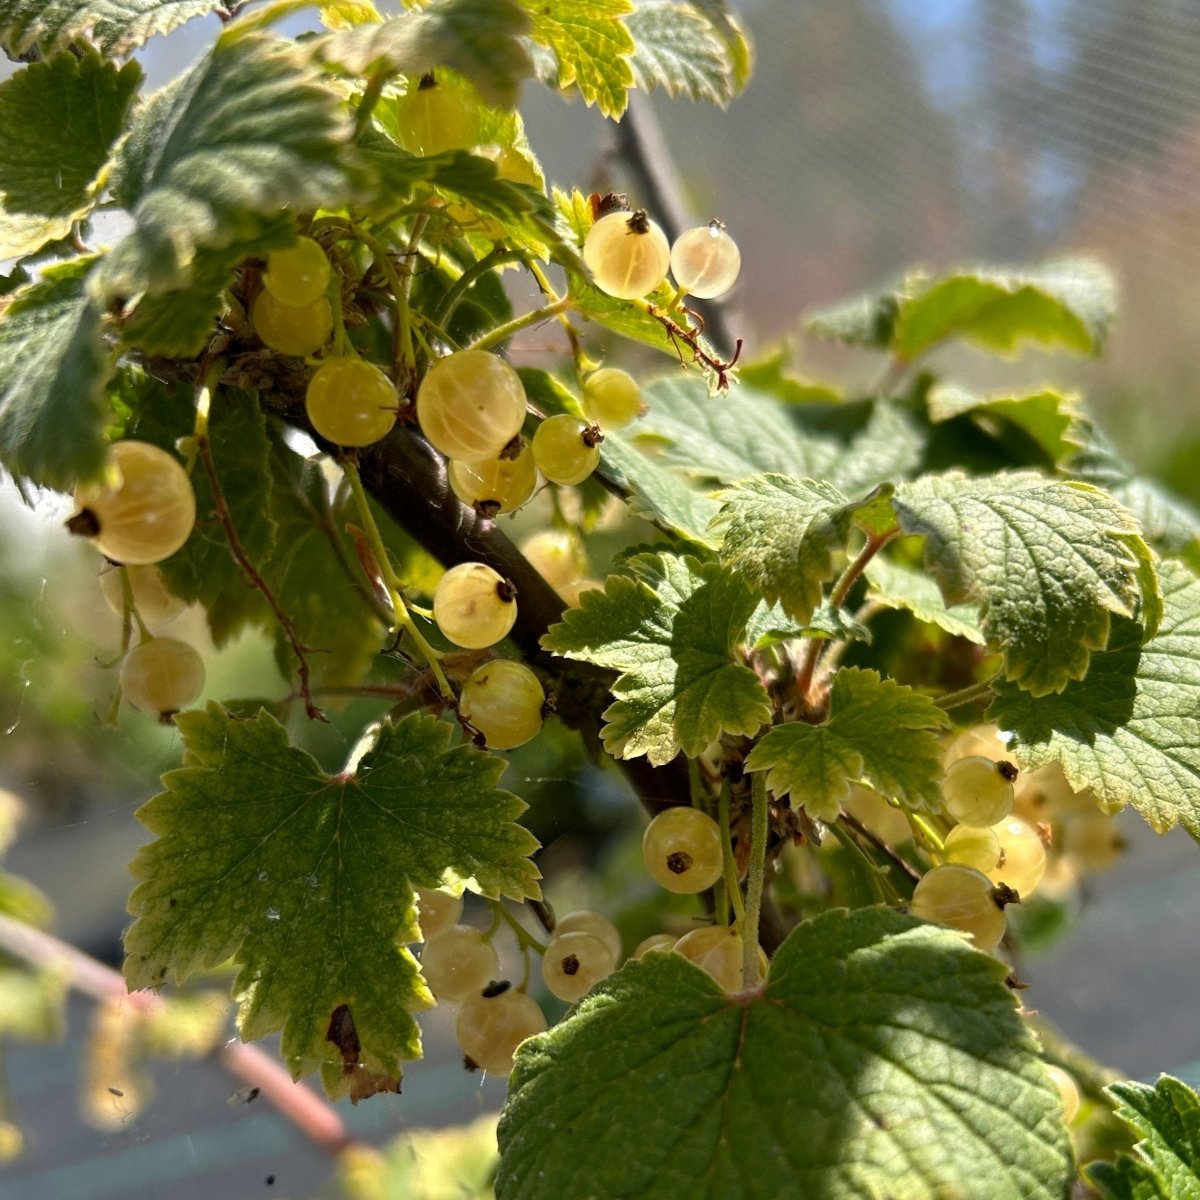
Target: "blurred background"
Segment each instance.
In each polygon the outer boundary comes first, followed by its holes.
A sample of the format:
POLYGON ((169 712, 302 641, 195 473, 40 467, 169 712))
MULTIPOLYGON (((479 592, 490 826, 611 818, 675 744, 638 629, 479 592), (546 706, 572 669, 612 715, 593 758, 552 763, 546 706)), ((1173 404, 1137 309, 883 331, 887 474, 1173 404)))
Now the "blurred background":
MULTIPOLYGON (((695 217, 721 217, 742 248, 744 266, 731 317, 751 359, 794 337, 798 367, 808 375, 864 382, 879 370, 874 359, 802 340, 798 315, 922 264, 1019 263, 1076 251, 1103 257, 1122 283, 1122 312, 1105 358, 1092 362, 1032 352, 1007 365, 957 349, 939 363, 967 382, 1077 385, 1130 460, 1200 502, 1200 336, 1200 5, 1194 0, 740 0, 737 8, 757 44, 757 69, 748 91, 724 112, 656 97, 653 104, 695 217)), ((30 511, 6 484, 0 499, 0 785, 21 796, 30 817, 6 865, 36 881, 57 903, 59 933, 115 965, 130 881, 125 867, 142 836, 132 814, 179 755, 176 735, 126 712, 115 729, 105 725, 120 624, 98 596, 95 554, 61 529, 67 501, 47 496, 30 511)), ((328 1178, 329 1164, 259 1102, 251 1105, 211 1063, 155 1067, 156 1099, 127 1121, 115 1096, 106 1129, 87 1123, 79 1110, 89 1006, 78 1002, 62 1044, 5 1048, 9 1101, 28 1138, 25 1155, 0 1168, 2 1200, 141 1200, 145 1197, 313 1196, 328 1178)), ((1138 1078, 1169 1070, 1200 1082, 1200 1033, 1191 999, 1200 983, 1200 853, 1184 835, 1153 838, 1136 818, 1121 821, 1133 846, 1049 952, 1021 964, 1031 1003, 1095 1056, 1138 1078)), ((635 849, 613 831, 637 824, 634 803, 613 775, 586 767, 565 734, 515 761, 506 783, 532 802, 531 820, 557 870, 551 896, 562 908, 586 902, 609 911, 640 899, 617 891, 621 859, 635 849), (604 870, 588 884, 579 868, 598 859, 604 870)), ((499 1104, 504 1087, 463 1073, 441 1016, 429 1021, 429 1058, 406 1075, 404 1097, 382 1097, 345 1114, 354 1128, 376 1141, 417 1125, 463 1120, 499 1104)), ((528 84, 524 104, 530 140, 554 183, 586 189, 623 181, 611 127, 594 113, 528 84)), ((209 657, 209 695, 231 696, 237 678, 275 679, 269 644, 253 636, 209 657)), ((172 78, 209 44, 216 22, 198 21, 147 45, 141 57, 155 86, 172 78)), ((368 712, 352 705, 309 742, 327 765, 336 766, 368 712)), ((172 633, 206 645, 202 621, 186 616, 172 633)))

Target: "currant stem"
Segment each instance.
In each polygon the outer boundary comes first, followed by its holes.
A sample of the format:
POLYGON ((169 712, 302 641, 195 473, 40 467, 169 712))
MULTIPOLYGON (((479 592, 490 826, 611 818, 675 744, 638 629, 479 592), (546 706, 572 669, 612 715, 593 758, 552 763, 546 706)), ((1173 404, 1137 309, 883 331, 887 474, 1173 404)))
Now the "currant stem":
POLYGON ((888 858, 892 865, 915 885, 921 878, 920 873, 900 856, 897 851, 850 814, 843 812, 839 819, 859 837, 867 841, 888 858))
POLYGON ((492 910, 494 917, 506 923, 513 931, 517 939, 519 947, 525 952, 532 950, 543 956, 547 947, 526 929, 507 908, 502 901, 488 899, 487 903, 492 910))
POLYGON ((885 880, 880 873, 887 868, 882 868, 869 857, 859 843, 840 822, 836 821, 827 826, 837 839, 856 861, 864 874, 873 898, 880 903, 888 903, 887 890, 892 890, 894 900, 899 898, 889 884, 885 886, 885 880))
POLYGON ((722 784, 718 805, 718 820, 721 832, 722 844, 722 865, 724 889, 733 908, 736 920, 745 928, 745 907, 738 879, 736 864, 732 851, 730 810, 731 790, 729 782, 725 780, 722 784))
POLYGON ((975 683, 957 691, 946 694, 934 701, 938 707, 949 710, 971 703, 987 699, 992 693, 993 678, 975 683))
MULTIPOLYGON (((847 596, 867 565, 883 547, 900 535, 900 527, 894 527, 885 533, 868 535, 866 543, 852 562, 848 564, 835 584, 829 598, 831 607, 836 610, 842 607, 847 596)), ((811 693, 815 668, 826 643, 821 639, 809 639, 796 683, 796 692, 807 704, 812 702, 811 693)))
POLYGON ((446 326, 466 292, 482 277, 498 267, 510 262, 522 260, 523 256, 521 252, 502 247, 496 247, 488 254, 469 266, 446 292, 432 318, 437 326, 446 326))
POLYGON ((764 772, 753 772, 752 777, 752 822, 750 856, 745 911, 741 924, 743 947, 743 984, 748 991, 758 985, 759 961, 758 957, 759 935, 758 931, 765 878, 766 844, 769 831, 769 800, 764 772))
MULTIPOLYGON (((212 1056, 219 1065, 242 1082, 259 1088, 262 1096, 316 1146, 337 1156, 356 1143, 334 1108, 304 1084, 293 1081, 284 1067, 254 1046, 233 1041, 217 1049, 212 1056)), ((72 989, 99 1002, 126 1000, 136 1012, 152 1012, 170 1003, 154 991, 128 992, 123 976, 73 946, 4 914, 0 914, 0 948, 32 965, 60 972, 72 989)))
POLYGON ((482 350, 505 342, 521 330, 563 313, 572 305, 571 297, 562 297, 544 306, 526 313, 497 327, 468 345, 467 350, 482 350))
POLYGON ((355 462, 347 458, 341 465, 354 497, 360 520, 371 550, 375 557, 384 585, 388 591, 393 610, 393 632, 402 631, 409 635, 434 676, 440 695, 450 703, 454 703, 454 694, 443 670, 437 653, 423 636, 413 620, 402 594, 402 584, 395 575, 389 556, 373 514, 355 462))

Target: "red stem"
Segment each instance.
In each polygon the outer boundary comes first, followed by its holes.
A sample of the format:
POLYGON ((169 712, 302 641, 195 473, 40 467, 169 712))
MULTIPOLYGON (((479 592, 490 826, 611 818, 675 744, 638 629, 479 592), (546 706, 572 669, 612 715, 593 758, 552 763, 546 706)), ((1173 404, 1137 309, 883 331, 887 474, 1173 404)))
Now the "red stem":
MULTIPOLYGON (((293 1081, 282 1065, 254 1046, 234 1041, 215 1050, 213 1057, 224 1069, 244 1083, 252 1086, 309 1140, 332 1155, 338 1155, 355 1143, 338 1114, 323 1098, 304 1084, 293 1081)), ((152 1012, 168 1003, 154 991, 128 992, 123 976, 68 943, 6 915, 0 913, 0 948, 34 965, 61 971, 71 988, 98 1001, 127 1000, 137 1012, 152 1012)))

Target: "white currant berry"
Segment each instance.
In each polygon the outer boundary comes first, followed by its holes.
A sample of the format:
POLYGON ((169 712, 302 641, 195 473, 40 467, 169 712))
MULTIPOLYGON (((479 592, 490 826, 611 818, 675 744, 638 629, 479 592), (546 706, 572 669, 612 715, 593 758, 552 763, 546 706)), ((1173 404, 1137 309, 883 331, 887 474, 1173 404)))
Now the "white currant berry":
POLYGON ((524 421, 527 401, 523 385, 515 370, 501 358, 482 350, 463 350, 439 359, 427 372, 418 389, 416 408, 417 419, 424 436, 439 451, 452 460, 474 461, 497 457, 519 432, 524 421))
POLYGON ((996 762, 986 757, 973 755, 957 759, 945 772, 941 785, 944 805, 948 814, 960 823, 975 826, 990 826, 1000 821, 1012 811, 1014 800, 1013 782, 1017 776, 1017 769, 1006 760, 996 762))
MULTIPOLYGON (((744 962, 743 939, 736 926, 708 926, 694 930, 680 938, 674 945, 674 951, 684 956, 707 973, 727 992, 738 993, 744 989, 744 962)), ((760 980, 765 977, 768 967, 766 956, 760 945, 758 952, 760 980)))
POLYGON ((182 547, 194 527, 196 509, 193 489, 184 468, 174 456, 156 446, 142 441, 129 440, 115 443, 109 449, 109 471, 107 481, 77 488, 74 499, 79 510, 67 523, 69 531, 89 537, 98 550, 108 558, 127 565, 150 565, 160 562, 182 547))
POLYGON ((363 447, 379 441, 391 431, 396 419, 398 400, 396 390, 388 376, 378 367, 361 359, 333 358, 326 361, 312 376, 306 391, 306 411, 313 428, 322 437, 338 446, 363 447))
POLYGON ((714 220, 707 225, 686 230, 676 240, 670 250, 670 270, 677 284, 689 294, 701 299, 714 298, 727 292, 737 280, 741 264, 740 251, 721 222, 714 220))
POLYGON ((555 936, 571 932, 586 932, 600 938, 610 950, 615 962, 620 960, 622 948, 621 937, 615 925, 601 913, 590 910, 575 910, 557 919, 555 930, 555 936))
POLYGON ((446 932, 458 922, 463 912, 464 903, 462 895, 455 896, 448 892, 440 889, 426 889, 415 885, 414 890, 418 907, 418 918, 423 941, 428 942, 446 932))
POLYGON ((989 952, 998 946, 1006 931, 1006 919, 1003 906, 997 899, 992 880, 973 868, 952 863, 934 867, 925 874, 915 888, 910 909, 917 916, 969 934, 977 948, 989 952))
POLYGON ((269 252, 263 278, 263 285, 279 303, 294 307, 306 307, 324 296, 331 276, 331 266, 323 248, 310 237, 298 237, 289 247, 269 252))
POLYGON ((125 611, 125 589, 122 578, 127 578, 132 599, 138 615, 147 626, 154 628, 170 623, 187 608, 187 603, 168 589, 159 569, 156 565, 114 567, 104 571, 100 576, 101 591, 108 606, 117 616, 123 616, 125 611))
POLYGON ((433 613, 435 621, 444 636, 454 644, 467 649, 484 649, 502 640, 512 628, 516 618, 517 608, 514 587, 493 569, 482 563, 464 563, 448 569, 438 582, 433 596, 433 613))
POLYGON ((536 675, 525 664, 509 659, 495 659, 476 668, 463 685, 459 702, 459 714, 482 735, 488 748, 504 750, 513 749, 530 741, 542 728, 545 693, 536 675))
POLYGON ((996 867, 1001 855, 1001 845, 996 833, 992 828, 957 825, 947 835, 944 842, 947 861, 971 867, 986 874, 996 867))
POLYGON ((426 942, 421 954, 421 969, 431 992, 440 1000, 460 1001, 478 992, 499 975, 499 959, 491 942, 484 939, 479 930, 467 925, 454 925, 426 942))
POLYGON ((559 999, 572 1003, 580 999, 597 983, 612 973, 616 965, 616 957, 601 938, 591 933, 582 931, 560 933, 556 932, 548 944, 542 960, 543 977, 549 991, 559 999))
POLYGON ((297 357, 308 357, 327 344, 332 334, 333 318, 329 301, 323 295, 309 304, 301 306, 283 304, 270 292, 264 289, 255 299, 251 307, 251 318, 254 329, 263 344, 281 354, 297 357))
POLYGON ((1023 899, 1027 899, 1035 893, 1046 869, 1046 849, 1037 830, 1022 819, 1010 816, 992 826, 992 832, 996 835, 1001 853, 999 861, 986 872, 993 883, 1003 883, 1017 892, 1023 899))
POLYGON ((515 1051, 527 1039, 547 1029, 545 1018, 536 1002, 526 994, 504 984, 496 984, 468 998, 460 1006, 456 1021, 456 1036, 460 1047, 470 1061, 489 1074, 506 1077, 511 1073, 515 1051))
POLYGON ((522 555, 550 586, 561 593, 565 589, 585 575, 588 568, 586 557, 577 538, 561 530, 553 529, 542 531, 522 541, 519 546, 522 555))
POLYGON ((625 299, 638 299, 656 289, 665 279, 670 263, 670 248, 663 230, 642 211, 632 212, 614 212, 602 217, 588 230, 583 247, 583 257, 597 288, 609 295, 625 299))
POLYGON ((641 941, 635 948, 632 957, 636 959, 641 959, 651 953, 663 952, 672 950, 679 939, 674 934, 658 933, 649 936, 641 941))
POLYGON ((643 838, 643 858, 647 871, 659 885, 672 892, 684 894, 696 893, 712 886, 721 875, 723 864, 721 831, 716 822, 698 809, 680 806, 669 808, 657 815, 648 825, 643 838))
POLYGON ((619 429, 628 425, 639 416, 643 408, 641 389, 637 382, 630 374, 618 368, 606 367, 592 372, 584 382, 582 394, 582 408, 588 420, 606 429, 619 429))
POLYGON ((592 474, 599 462, 600 454, 599 446, 604 437, 599 428, 569 414, 557 414, 542 421, 535 432, 532 442, 532 451, 537 468, 550 482, 566 486, 580 484, 592 474))
POLYGON ((483 516, 493 517, 517 510, 531 499, 537 485, 537 469, 531 445, 523 438, 517 438, 496 456, 486 459, 467 461, 451 460, 448 469, 449 482, 456 496, 465 504, 474 508, 483 516))
POLYGON ((204 687, 205 671, 203 660, 192 646, 178 639, 166 637, 155 637, 141 642, 127 653, 122 662, 119 678, 122 694, 136 708, 166 717, 186 707, 198 697, 204 687))

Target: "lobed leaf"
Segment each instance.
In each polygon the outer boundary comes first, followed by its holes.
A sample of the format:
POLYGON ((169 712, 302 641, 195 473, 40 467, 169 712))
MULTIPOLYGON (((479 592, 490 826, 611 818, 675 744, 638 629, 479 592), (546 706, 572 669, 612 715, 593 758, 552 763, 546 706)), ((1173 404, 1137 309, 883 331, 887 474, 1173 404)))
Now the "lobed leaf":
POLYGON ((626 108, 628 90, 634 83, 634 74, 629 59, 636 47, 624 19, 635 10, 632 0, 558 0, 553 4, 524 0, 532 20, 531 36, 534 42, 547 48, 553 55, 553 77, 543 70, 544 81, 564 90, 574 87, 588 106, 596 105, 605 116, 619 118, 626 108))
POLYGON ((1180 1081, 1164 1073, 1153 1086, 1131 1081, 1112 1084, 1104 1090, 1117 1102, 1116 1113, 1141 1139, 1134 1147, 1135 1157, 1122 1155, 1115 1164, 1096 1164, 1088 1168, 1087 1176, 1110 1200, 1200 1200, 1200 1100, 1195 1091, 1180 1081))
POLYGON ((576 1195, 701 1200, 860 1200, 868 1195, 910 1200, 955 1196, 959 1200, 1062 1200, 1072 1176, 1072 1156, 1057 1097, 1004 981, 1005 967, 949 932, 884 909, 827 912, 798 926, 776 954, 762 993, 729 997, 703 972, 677 955, 661 954, 630 962, 602 983, 556 1028, 525 1043, 519 1051, 498 1133, 502 1157, 495 1187, 498 1200, 560 1200, 566 1178, 576 1195))
POLYGON ((282 1055, 296 1078, 322 1067, 327 1089, 359 1096, 384 1085, 396 1091, 401 1060, 419 1055, 419 1035, 411 1013, 432 1003, 407 944, 419 939, 412 884, 464 886, 488 896, 537 897, 537 871, 528 858, 536 842, 516 821, 525 804, 495 785, 506 763, 467 744, 451 745, 452 726, 422 713, 379 726, 372 744, 341 775, 327 776, 307 753, 290 745, 284 728, 265 713, 239 721, 214 704, 176 717, 184 745, 184 765, 164 778, 165 789, 137 813, 156 839, 138 852, 131 869, 139 881, 129 904, 135 921, 126 933, 126 976, 131 989, 178 982, 233 957, 240 969, 235 983, 241 1036, 249 1041, 282 1029, 282 1055))
POLYGON ((884 797, 897 799, 911 809, 941 809, 942 748, 935 734, 951 726, 947 714, 928 698, 871 670, 844 668, 834 676, 827 718, 817 726, 797 720, 774 726, 753 749, 745 763, 749 771, 767 770, 767 785, 776 796, 790 795, 816 819, 834 821, 853 783, 863 782, 884 797))
POLYGON ((1082 411, 1079 395, 1046 388, 1026 393, 999 393, 980 395, 959 386, 940 384, 929 391, 927 400, 930 417, 935 424, 967 413, 990 432, 1002 437, 1006 428, 1013 428, 1028 436, 1045 455, 1050 465, 1059 465, 1080 449, 1082 411))
POLYGON ((143 75, 136 62, 119 67, 91 53, 81 57, 68 53, 24 67, 0 86, 0 125, 6 133, 0 141, 0 259, 25 256, 70 233, 72 223, 88 215, 95 198, 97 176, 106 162, 143 75))
POLYGON ((953 636, 960 637, 979 645, 985 644, 986 639, 979 623, 975 606, 969 604, 947 605, 936 582, 927 575, 883 557, 875 557, 866 567, 864 573, 869 585, 868 600, 888 608, 907 610, 918 620, 938 627, 953 636))
POLYGON ((827 483, 775 474, 756 475, 715 495, 722 506, 709 528, 722 534, 721 559, 732 571, 741 575, 770 605, 778 602, 786 613, 804 625, 822 599, 822 584, 834 577, 833 554, 844 550, 852 527, 853 505, 838 489, 827 483))
POLYGON ((103 336, 101 311, 88 292, 88 279, 96 260, 79 258, 69 263, 45 268, 39 281, 18 291, 0 315, 0 462, 12 474, 61 491, 100 474, 106 462, 106 442, 103 435, 108 413, 103 391, 113 367, 103 336))
POLYGON ((766 693, 756 673, 741 662, 737 650, 758 600, 741 579, 720 564, 666 554, 642 553, 623 562, 627 574, 610 576, 603 591, 584 592, 579 608, 571 610, 541 638, 544 649, 621 672, 612 689, 617 699, 604 713, 603 743, 615 758, 631 758, 645 754, 654 765, 665 764, 681 752, 694 757, 722 733, 753 735, 771 716, 766 693))
POLYGON ((902 530, 926 538, 925 566, 936 578, 948 605, 970 602, 979 605, 981 623, 989 641, 1003 650, 1005 676, 1035 696, 1058 692, 1087 673, 1092 653, 1107 645, 1112 616, 1132 617, 1141 602, 1148 619, 1160 604, 1147 549, 1128 513, 1108 495, 1088 484, 1050 480, 1031 473, 1005 473, 977 478, 952 473, 926 476, 899 489, 894 501, 902 530))
POLYGON ((806 323, 809 332, 823 338, 889 351, 898 359, 911 360, 951 337, 962 338, 1001 355, 1012 355, 1025 340, 1094 355, 1102 348, 1114 315, 1117 293, 1112 275, 1099 263, 1085 259, 1062 259, 1034 268, 979 267, 959 270, 932 279, 918 272, 895 284, 812 313, 806 323))
POLYGON ((36 42, 45 55, 65 48, 87 36, 108 56, 125 55, 158 34, 164 34, 194 18, 215 13, 227 7, 227 0, 0 0, 0 38, 17 54, 25 54, 36 42))
POLYGON ((1016 760, 1025 771, 1058 761, 1074 791, 1091 791, 1103 807, 1114 809, 1131 803, 1156 831, 1163 832, 1178 823, 1200 841, 1200 612, 1200 581, 1183 565, 1168 561, 1160 566, 1164 603, 1162 621, 1153 637, 1144 641, 1145 630, 1131 621, 1118 621, 1107 649, 1094 654, 1086 678, 1069 684, 1059 695, 1032 696, 1009 683, 999 683, 987 719, 1014 733, 1016 760))
POLYGON ((733 67, 727 47, 709 21, 693 4, 676 0, 642 0, 625 21, 636 47, 631 63, 635 85, 645 91, 659 86, 672 97, 685 97, 694 101, 705 101, 724 106, 734 97, 733 67))
POLYGON ((260 233, 263 219, 275 217, 279 210, 329 207, 348 191, 343 157, 350 127, 340 102, 290 44, 257 34, 224 37, 189 71, 150 98, 141 110, 114 164, 113 192, 132 217, 133 229, 104 259, 95 286, 103 297, 132 297, 190 285, 198 251, 231 247, 260 233))

